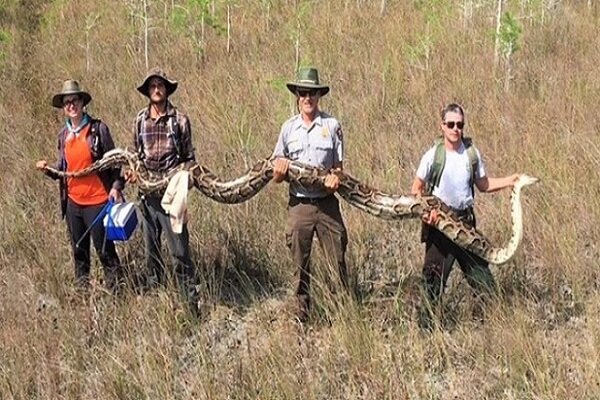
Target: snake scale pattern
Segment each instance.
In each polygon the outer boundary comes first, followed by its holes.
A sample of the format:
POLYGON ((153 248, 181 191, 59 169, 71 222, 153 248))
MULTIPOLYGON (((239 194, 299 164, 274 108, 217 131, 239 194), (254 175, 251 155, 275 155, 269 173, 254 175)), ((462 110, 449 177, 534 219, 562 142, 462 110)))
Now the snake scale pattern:
MULTIPOLYGON (((352 206, 380 218, 390 220, 417 218, 421 219, 432 211, 437 211, 438 218, 434 226, 453 242, 489 262, 498 265, 508 262, 515 254, 523 236, 523 221, 521 201, 521 191, 523 187, 536 183, 539 179, 523 174, 514 186, 511 198, 512 233, 506 247, 495 247, 480 231, 465 224, 443 203, 437 198, 433 196, 418 197, 384 193, 361 182, 346 172, 334 171, 340 179, 340 186, 336 193, 352 206)), ((177 172, 185 170, 191 173, 194 186, 206 196, 215 201, 227 204, 236 204, 244 202, 255 196, 269 183, 273 176, 273 159, 268 159, 257 162, 244 175, 232 180, 224 181, 205 167, 194 162, 182 163, 177 167, 164 173, 157 173, 146 170, 135 152, 118 148, 110 151, 88 168, 72 172, 64 172, 49 168, 55 174, 62 177, 80 177, 118 166, 128 166, 135 174, 137 178, 136 183, 142 192, 149 193, 165 189, 169 181, 177 172)), ((287 180, 306 187, 322 186, 328 171, 291 161, 288 173, 287 180)))

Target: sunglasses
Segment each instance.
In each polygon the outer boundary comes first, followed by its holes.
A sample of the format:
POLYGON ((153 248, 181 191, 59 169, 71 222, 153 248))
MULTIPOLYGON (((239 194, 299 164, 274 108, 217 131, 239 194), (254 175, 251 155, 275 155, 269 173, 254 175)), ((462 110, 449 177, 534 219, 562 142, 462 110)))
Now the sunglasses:
POLYGON ((318 94, 318 90, 314 89, 309 89, 311 90, 297 90, 296 93, 298 97, 313 97, 317 95, 318 94))
POLYGON ((79 98, 75 98, 73 99, 63 100, 63 107, 66 107, 70 105, 74 106, 78 105, 81 99, 79 98))
POLYGON ((444 122, 445 125, 450 129, 454 129, 455 125, 460 130, 462 130, 464 127, 464 122, 459 121, 459 122, 450 121, 448 122, 444 122))

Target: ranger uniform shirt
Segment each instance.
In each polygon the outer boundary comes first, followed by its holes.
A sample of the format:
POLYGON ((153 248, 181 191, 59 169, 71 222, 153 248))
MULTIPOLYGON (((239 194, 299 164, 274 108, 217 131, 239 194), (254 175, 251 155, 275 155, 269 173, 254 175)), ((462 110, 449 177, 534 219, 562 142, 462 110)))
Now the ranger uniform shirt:
MULTIPOLYGON (((449 206, 457 210, 464 210, 473 206, 474 200, 471 185, 470 187, 471 175, 471 164, 465 146, 461 143, 460 148, 456 151, 450 151, 446 148, 446 154, 445 165, 438 186, 434 187, 432 194, 440 199, 449 206)), ((422 158, 416 173, 417 177, 426 182, 430 182, 436 147, 434 146, 426 152, 422 158)), ((484 164, 479 152, 477 149, 478 164, 477 171, 475 171, 475 179, 481 178, 486 176, 484 164)))
MULTIPOLYGON (((330 169, 343 161, 343 137, 340 124, 334 117, 320 111, 314 121, 308 127, 304 123, 300 114, 291 118, 283 124, 273 155, 275 157, 281 157, 300 162, 308 165, 325 169, 330 169)), ((291 183, 289 189, 291 195, 306 198, 320 198, 325 197, 331 193, 322 189, 314 188, 304 188, 291 183)))

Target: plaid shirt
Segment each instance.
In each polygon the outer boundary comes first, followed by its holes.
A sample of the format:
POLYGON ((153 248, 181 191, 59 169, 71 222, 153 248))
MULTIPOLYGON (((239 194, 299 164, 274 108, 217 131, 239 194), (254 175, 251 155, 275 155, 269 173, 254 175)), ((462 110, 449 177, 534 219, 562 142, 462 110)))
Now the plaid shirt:
POLYGON ((166 114, 155 119, 150 118, 150 107, 145 108, 139 112, 134 125, 134 145, 142 154, 142 158, 145 166, 148 170, 160 172, 168 170, 184 162, 195 159, 194 150, 192 143, 190 122, 187 116, 179 111, 169 102, 167 102, 166 114), (171 117, 175 119, 176 126, 174 126, 176 135, 175 140, 170 137, 171 131, 169 126, 171 117), (177 149, 177 144, 180 148, 180 154, 177 149))

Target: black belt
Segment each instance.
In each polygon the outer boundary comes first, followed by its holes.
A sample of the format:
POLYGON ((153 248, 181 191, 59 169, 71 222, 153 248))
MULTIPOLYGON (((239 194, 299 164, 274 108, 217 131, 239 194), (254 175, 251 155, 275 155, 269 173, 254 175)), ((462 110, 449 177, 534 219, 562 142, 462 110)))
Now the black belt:
POLYGON ((316 198, 300 197, 290 195, 289 204, 290 206, 294 206, 298 204, 311 204, 315 205, 331 199, 334 195, 330 195, 323 197, 314 197, 316 198))
POLYGON ((473 215, 474 212, 473 207, 469 207, 464 209, 457 209, 450 207, 451 211, 459 217, 468 217, 472 215, 473 215))

